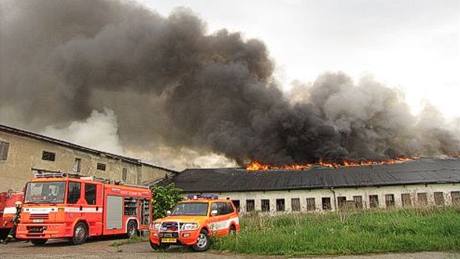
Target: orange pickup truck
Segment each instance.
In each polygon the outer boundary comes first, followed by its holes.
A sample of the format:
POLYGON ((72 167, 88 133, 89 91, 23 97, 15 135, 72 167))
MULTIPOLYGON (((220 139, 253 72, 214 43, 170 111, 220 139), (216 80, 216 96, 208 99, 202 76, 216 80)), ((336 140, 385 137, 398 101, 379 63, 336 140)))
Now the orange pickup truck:
POLYGON ((177 204, 170 213, 168 210, 168 216, 157 220, 152 223, 150 227, 150 244, 153 249, 164 249, 172 245, 179 245, 190 246, 196 251, 204 251, 208 249, 210 245, 210 237, 220 237, 231 234, 236 234, 240 229, 238 213, 231 200, 217 199, 217 196, 209 197, 205 197, 195 196, 194 198, 183 201, 177 204))

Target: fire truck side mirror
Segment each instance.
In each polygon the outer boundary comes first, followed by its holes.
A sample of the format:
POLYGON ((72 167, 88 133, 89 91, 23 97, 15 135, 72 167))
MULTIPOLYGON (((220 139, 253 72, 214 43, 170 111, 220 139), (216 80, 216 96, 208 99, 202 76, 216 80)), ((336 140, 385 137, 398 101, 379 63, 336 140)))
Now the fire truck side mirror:
POLYGON ((211 212, 211 216, 216 216, 218 213, 218 211, 216 210, 212 210, 211 212))
POLYGON ((171 211, 168 210, 166 213, 167 216, 170 216, 171 215, 171 211))

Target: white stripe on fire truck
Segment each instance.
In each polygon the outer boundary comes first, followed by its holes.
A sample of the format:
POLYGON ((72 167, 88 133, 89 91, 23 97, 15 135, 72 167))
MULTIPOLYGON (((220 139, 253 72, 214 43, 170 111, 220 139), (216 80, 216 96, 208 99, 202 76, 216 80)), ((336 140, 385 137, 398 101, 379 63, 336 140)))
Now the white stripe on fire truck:
POLYGON ((211 231, 222 230, 220 229, 225 229, 229 228, 231 223, 234 222, 236 223, 234 224, 239 224, 239 219, 238 217, 234 217, 226 220, 214 222, 210 224, 211 231))
MULTIPOLYGON (((88 213, 102 213, 103 209, 98 207, 97 211, 95 207, 90 207, 82 208, 80 211, 80 207, 64 207, 64 211, 66 212, 73 213, 79 213, 83 212, 88 213)), ((43 214, 52 212, 56 212, 58 211, 58 207, 45 207, 43 208, 25 208, 24 210, 25 212, 29 212, 31 214, 43 214)))
POLYGON ((3 213, 4 214, 16 214, 16 207, 5 207, 3 213))

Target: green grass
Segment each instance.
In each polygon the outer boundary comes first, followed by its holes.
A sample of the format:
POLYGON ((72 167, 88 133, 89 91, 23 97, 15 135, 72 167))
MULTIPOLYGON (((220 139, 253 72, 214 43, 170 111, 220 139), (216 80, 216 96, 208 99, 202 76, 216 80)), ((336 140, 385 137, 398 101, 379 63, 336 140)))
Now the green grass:
POLYGON ((437 251, 460 251, 460 208, 431 208, 427 209, 393 210, 387 211, 361 211, 319 214, 295 214, 270 217, 255 215, 241 218, 241 232, 237 235, 214 240, 213 248, 219 250, 250 254, 273 255, 328 255, 396 252, 437 251))

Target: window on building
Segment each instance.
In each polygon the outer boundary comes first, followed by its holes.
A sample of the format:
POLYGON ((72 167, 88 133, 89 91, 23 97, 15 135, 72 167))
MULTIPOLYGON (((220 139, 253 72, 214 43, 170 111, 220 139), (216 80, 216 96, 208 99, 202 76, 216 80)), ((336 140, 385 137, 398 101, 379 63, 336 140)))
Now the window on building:
POLYGON ((238 200, 232 200, 233 204, 235 207, 238 213, 239 211, 240 213, 240 201, 238 200))
POLYGON ((444 193, 442 192, 434 192, 434 197, 435 205, 442 206, 445 204, 444 197, 444 193))
POLYGON ((355 205, 355 208, 362 209, 363 207, 363 201, 362 196, 353 196, 353 200, 355 205))
POLYGON ((55 161, 55 153, 46 151, 43 151, 42 154, 42 160, 51 161, 55 161))
POLYGON ((347 201, 345 196, 338 196, 337 199, 337 204, 339 209, 341 209, 345 208, 346 204, 347 201))
POLYGON ((412 204, 411 199, 411 195, 408 193, 404 193, 402 194, 401 195, 402 206, 404 207, 410 207, 412 204))
POLYGON ((393 207, 395 206, 395 202, 394 195, 392 194, 386 194, 385 197, 385 203, 387 208, 393 207))
POLYGON ((255 210, 255 201, 253 200, 246 200, 246 210, 247 212, 251 212, 255 210))
POLYGON ((128 172, 127 168, 123 168, 122 171, 122 179, 125 183, 127 180, 128 176, 128 172))
POLYGON ((85 183, 85 199, 88 205, 95 205, 96 203, 96 194, 97 186, 98 185, 94 184, 85 183))
POLYGON ((300 211, 301 209, 300 203, 300 199, 298 198, 292 198, 291 201, 291 207, 292 211, 300 211))
POLYGON ((279 211, 285 211, 285 199, 276 199, 276 210, 279 211))
POLYGON ((1 141, 0 142, 0 160, 7 160, 9 148, 9 143, 1 141))
POLYGON ((378 195, 369 195, 369 204, 370 208, 378 208, 379 206, 379 200, 378 195))
POLYGON ((426 206, 428 203, 427 197, 427 193, 417 193, 417 204, 420 206, 426 206))
POLYGON ((314 211, 316 210, 315 199, 316 198, 308 198, 306 199, 307 203, 307 211, 314 211))
POLYGON ((97 170, 105 171, 106 169, 106 164, 102 163, 97 163, 97 170))
POLYGON ((73 171, 79 173, 81 170, 81 159, 79 158, 75 158, 74 162, 73 171))
POLYGON ((81 184, 78 182, 69 182, 68 187, 68 192, 67 203, 69 204, 73 204, 77 203, 80 198, 81 188, 81 184))
POLYGON ((451 194, 452 204, 455 205, 460 205, 460 191, 452 191, 451 194))
POLYGON ((268 199, 262 199, 261 202, 261 210, 264 212, 269 212, 270 210, 270 200, 268 199))
POLYGON ((332 209, 331 204, 331 198, 329 197, 323 197, 322 200, 322 209, 325 210, 330 210, 332 209))

